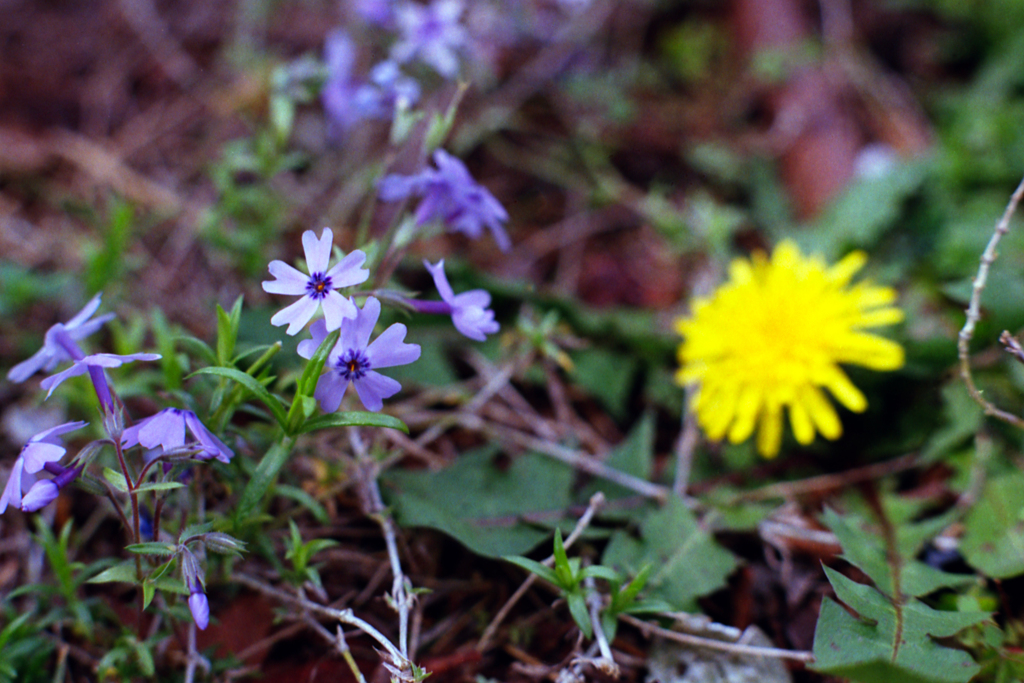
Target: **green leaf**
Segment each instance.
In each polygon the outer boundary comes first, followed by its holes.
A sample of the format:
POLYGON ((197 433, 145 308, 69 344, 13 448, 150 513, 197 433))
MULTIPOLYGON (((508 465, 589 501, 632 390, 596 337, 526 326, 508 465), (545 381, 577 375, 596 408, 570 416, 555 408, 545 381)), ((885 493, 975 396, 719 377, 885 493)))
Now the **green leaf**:
POLYGON ((228 378, 243 386, 264 403, 271 412, 283 429, 287 427, 286 412, 280 400, 275 397, 257 380, 251 376, 237 369, 221 367, 207 367, 196 371, 190 377, 198 375, 211 375, 228 378))
POLYGON ((965 532, 960 544, 960 550, 969 564, 992 578, 1003 579, 1024 574, 1024 474, 1014 471, 988 481, 980 498, 965 518, 965 532))
POLYGON ((309 397, 313 395, 317 383, 327 358, 338 339, 340 332, 335 330, 324 339, 308 362, 298 383, 298 395, 309 397))
POLYGON ((120 582, 132 584, 138 584, 135 562, 134 560, 126 560, 105 570, 87 580, 87 583, 101 583, 120 582))
POLYGON ((617 419, 621 420, 626 417, 629 396, 639 365, 635 355, 602 348, 589 348, 570 353, 574 368, 572 374, 574 381, 591 394, 617 419))
POLYGON ((970 396, 963 382, 959 378, 942 388, 944 426, 934 431, 921 453, 922 463, 932 463, 951 452, 955 448, 974 436, 981 427, 983 419, 983 410, 970 396))
POLYGON ((237 525, 243 520, 248 519, 256 510, 275 481, 278 473, 287 460, 290 454, 291 438, 284 441, 273 444, 261 460, 249 482, 246 486, 236 507, 234 517, 237 525))
MULTIPOLYGON (((654 414, 647 411, 635 425, 623 441, 612 450, 605 462, 608 467, 644 480, 650 480, 653 464, 655 429, 654 414)), ((586 501, 599 490, 604 493, 607 500, 611 500, 635 496, 635 492, 620 485, 605 481, 594 481, 585 486, 577 497, 578 500, 586 501)), ((602 511, 602 517, 614 517, 616 513, 602 511)))
POLYGON ((179 482, 150 482, 137 487, 136 492, 155 491, 161 491, 172 490, 184 487, 185 485, 179 482))
POLYGON ((102 473, 105 479, 117 490, 126 494, 129 490, 128 482, 122 473, 116 471, 108 467, 104 467, 102 473))
POLYGON ((503 559, 549 582, 556 586, 560 585, 559 577, 554 570, 539 562, 522 556, 506 556, 503 559))
POLYGON ((593 630, 586 604, 585 598, 581 593, 573 592, 566 596, 567 605, 574 621, 588 639, 593 637, 593 630))
POLYGON ((696 598, 710 593, 724 585, 728 576, 737 565, 733 555, 717 545, 708 533, 699 527, 693 514, 680 499, 672 496, 664 506, 648 514, 642 521, 638 539, 625 530, 615 531, 600 564, 613 567, 627 575, 636 575, 648 564, 653 566, 646 588, 650 597, 663 599, 678 610, 696 610, 696 598))
POLYGON ((968 627, 988 619, 988 612, 940 612, 913 598, 894 603, 873 588, 853 581, 825 566, 825 571, 838 597, 860 616, 852 616, 832 600, 826 599, 823 603, 814 639, 815 664, 810 667, 816 671, 865 683, 966 683, 981 669, 965 651, 939 645, 934 639, 949 637, 968 627))
POLYGON ((968 584, 974 582, 974 577, 964 574, 954 574, 943 572, 913 558, 927 540, 931 539, 951 522, 956 511, 921 523, 891 522, 895 528, 895 552, 888 552, 886 542, 863 519, 851 514, 843 516, 827 508, 823 516, 825 524, 835 533, 843 549, 843 558, 866 573, 881 592, 891 597, 903 595, 915 597, 926 595, 942 588, 949 588, 968 584))
POLYGON ((439 472, 387 471, 382 477, 383 493, 395 511, 397 521, 402 525, 435 528, 448 534, 477 554, 495 558, 526 553, 550 536, 549 532, 525 523, 522 518, 543 516, 544 521, 553 525, 563 518, 564 511, 570 502, 570 489, 576 473, 568 466, 539 454, 528 454, 516 457, 508 467, 500 468, 495 461, 496 448, 485 448, 463 453, 454 464, 439 472))
POLYGON ((298 429, 297 434, 307 433, 313 431, 336 427, 364 426, 393 428, 408 434, 408 427, 400 420, 390 415, 360 411, 350 411, 330 414, 308 420, 298 429))
POLYGON ((144 599, 143 609, 147 609, 155 595, 155 587, 151 581, 147 579, 143 582, 142 587, 144 599))
POLYGON ((216 307, 217 319, 217 358, 219 366, 230 366, 236 343, 243 301, 243 297, 239 296, 236 300, 229 315, 218 303, 216 307))
POLYGON ((173 544, 158 542, 147 542, 145 543, 131 544, 126 546, 126 550, 136 554, 162 556, 172 556, 177 550, 177 546, 173 544))

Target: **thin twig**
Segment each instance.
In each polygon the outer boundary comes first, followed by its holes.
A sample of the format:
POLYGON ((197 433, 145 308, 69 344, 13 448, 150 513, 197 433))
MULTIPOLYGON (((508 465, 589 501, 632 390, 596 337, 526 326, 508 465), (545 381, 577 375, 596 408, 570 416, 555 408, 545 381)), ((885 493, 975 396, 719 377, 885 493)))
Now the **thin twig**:
POLYGON ((1010 228, 1010 221, 1024 195, 1024 178, 1014 192, 981 257, 978 272, 973 281, 972 292, 964 326, 958 336, 958 352, 961 374, 973 399, 982 406, 986 414, 991 415, 1018 427, 1024 428, 1024 419, 1000 409, 983 397, 981 392, 975 384, 970 368, 969 343, 973 335, 976 325, 980 319, 980 297, 986 285, 989 269, 997 257, 997 247, 1003 236, 1007 234, 1010 228))
POLYGON ((681 433, 677 443, 676 452, 676 468, 673 486, 673 493, 681 498, 685 497, 688 488, 694 452, 699 439, 699 431, 695 414, 690 409, 690 396, 691 390, 687 389, 683 405, 681 421, 681 433))
POLYGON ((596 644, 601 656, 591 662, 602 672, 614 677, 618 678, 621 672, 614 660, 608 640, 604 631, 600 615, 602 604, 602 598, 596 587, 596 583, 593 577, 588 575, 583 580, 588 593, 586 601, 596 644))
MULTIPOLYGON (((537 579, 537 574, 530 574, 495 616, 485 630, 476 646, 478 652, 486 651, 498 627, 504 620, 512 609, 537 579)), ((566 549, 570 548, 588 526, 599 509, 605 502, 604 494, 599 491, 590 498, 588 507, 578 521, 573 530, 565 540, 563 544, 566 549)), ((541 561, 546 566, 551 566, 554 562, 554 554, 541 561)))
POLYGON ((691 646, 727 652, 733 654, 765 657, 781 659, 788 659, 807 663, 815 661, 813 653, 808 651, 796 651, 779 648, 758 647, 733 643, 682 633, 657 626, 644 621, 627 614, 622 614, 619 618, 635 627, 647 636, 655 635, 691 646))

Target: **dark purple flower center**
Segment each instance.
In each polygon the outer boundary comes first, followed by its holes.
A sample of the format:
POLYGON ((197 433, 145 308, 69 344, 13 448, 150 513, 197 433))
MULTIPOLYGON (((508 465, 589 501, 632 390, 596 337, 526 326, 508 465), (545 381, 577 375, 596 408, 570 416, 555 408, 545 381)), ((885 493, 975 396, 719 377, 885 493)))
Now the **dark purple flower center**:
POLYGON ((351 381, 360 379, 365 376, 370 369, 370 363, 363 350, 353 349, 349 349, 340 357, 336 363, 337 370, 344 379, 351 381))
POLYGON ((333 288, 331 277, 319 272, 317 272, 310 275, 306 285, 306 292, 309 297, 315 300, 319 300, 325 298, 329 292, 331 292, 333 288))

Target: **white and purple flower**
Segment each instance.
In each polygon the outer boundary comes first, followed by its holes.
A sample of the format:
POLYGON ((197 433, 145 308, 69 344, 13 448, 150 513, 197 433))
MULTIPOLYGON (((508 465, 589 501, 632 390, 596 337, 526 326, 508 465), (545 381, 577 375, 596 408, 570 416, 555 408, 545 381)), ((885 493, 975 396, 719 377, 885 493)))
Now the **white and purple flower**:
POLYGON ((462 161, 438 148, 434 153, 433 158, 437 168, 427 168, 417 174, 406 176, 393 174, 381 179, 379 186, 379 197, 385 201, 402 200, 414 194, 423 197, 415 213, 417 226, 437 221, 474 239, 480 237, 485 227, 489 230, 502 252, 511 248, 511 242, 502 224, 508 220, 507 212, 494 196, 472 178, 462 161))
POLYGON ((344 257, 332 268, 328 269, 332 249, 333 233, 330 228, 325 228, 318 240, 312 230, 304 232, 302 238, 307 267, 309 275, 304 274, 279 259, 269 263, 269 270, 276 280, 262 282, 262 288, 269 293, 300 296, 299 300, 291 304, 274 315, 270 321, 274 326, 288 325, 287 334, 295 335, 310 321, 318 309, 322 309, 328 330, 338 329, 344 319, 356 316, 356 307, 350 300, 340 294, 339 289, 362 283, 369 277, 369 271, 361 266, 367 258, 364 252, 356 250, 344 257))
POLYGON ((116 316, 111 312, 90 320, 101 304, 102 294, 97 294, 82 310, 66 323, 58 323, 50 327, 44 339, 44 346, 28 359, 14 366, 8 373, 7 378, 13 382, 23 382, 40 370, 51 372, 59 363, 73 360, 73 356, 61 341, 58 330, 62 331, 73 343, 94 333, 105 323, 116 316))
MULTIPOLYGON (((370 296, 354 318, 345 318, 341 323, 339 340, 329 354, 325 364, 326 371, 319 379, 313 396, 325 412, 337 412, 349 384, 353 384, 364 407, 370 411, 379 411, 383 406, 383 400, 396 394, 402 387, 398 381, 380 374, 377 369, 408 364, 418 360, 421 352, 419 345, 405 343, 406 327, 400 323, 392 324, 371 343, 369 339, 380 315, 381 305, 376 298, 370 296)), ((298 347, 299 356, 309 359, 327 336, 328 330, 320 320, 310 327, 312 339, 301 342, 298 347)))
POLYGON ((449 283, 444 271, 444 259, 433 265, 424 259, 424 265, 431 274, 436 287, 442 298, 442 302, 426 301, 410 301, 411 305, 419 312, 451 315, 454 326, 463 335, 476 341, 485 341, 486 335, 497 333, 501 327, 495 320, 494 312, 488 308, 491 300, 490 294, 482 289, 471 290, 456 295, 449 283))
POLYGON ((12 468, 10 476, 0 498, 0 515, 10 506, 27 511, 35 511, 54 501, 60 489, 80 474, 81 468, 64 468, 57 463, 67 451, 58 437, 68 432, 79 429, 87 424, 84 420, 62 424, 39 433, 29 439, 22 449, 12 468), (44 469, 55 475, 54 479, 40 479, 36 476, 44 469))
POLYGON ((193 411, 174 408, 168 408, 124 430, 122 441, 123 447, 128 448, 139 444, 150 449, 159 447, 166 451, 183 448, 187 445, 196 447, 198 451, 194 457, 202 460, 215 459, 227 464, 233 456, 233 451, 204 426, 193 411), (186 441, 186 428, 191 434, 195 441, 186 441))

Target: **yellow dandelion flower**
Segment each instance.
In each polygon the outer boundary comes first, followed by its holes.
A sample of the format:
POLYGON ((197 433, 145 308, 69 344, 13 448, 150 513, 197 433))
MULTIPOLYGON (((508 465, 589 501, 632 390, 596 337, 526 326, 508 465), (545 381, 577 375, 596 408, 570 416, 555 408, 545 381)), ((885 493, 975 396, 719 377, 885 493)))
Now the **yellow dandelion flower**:
POLYGON ((838 439, 842 430, 837 412, 822 389, 827 388, 839 403, 854 412, 864 411, 868 401, 838 365, 847 363, 878 370, 894 370, 904 365, 904 351, 898 343, 863 330, 901 322, 904 313, 894 306, 896 291, 864 282, 850 286, 851 280, 867 261, 864 252, 853 252, 831 267, 817 256, 805 257, 794 243, 787 240, 777 246, 770 259, 760 251, 750 259, 735 259, 729 267, 729 280, 708 297, 694 300, 691 316, 678 319, 674 328, 685 338, 677 351, 681 367, 675 377, 680 384, 698 388, 691 407, 709 439, 742 442, 758 427, 757 446, 762 456, 773 457, 780 451, 783 407, 787 408, 794 436, 800 444, 810 444, 817 432, 829 440, 838 439))

